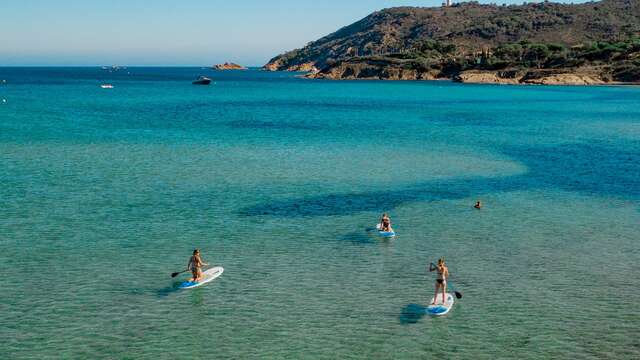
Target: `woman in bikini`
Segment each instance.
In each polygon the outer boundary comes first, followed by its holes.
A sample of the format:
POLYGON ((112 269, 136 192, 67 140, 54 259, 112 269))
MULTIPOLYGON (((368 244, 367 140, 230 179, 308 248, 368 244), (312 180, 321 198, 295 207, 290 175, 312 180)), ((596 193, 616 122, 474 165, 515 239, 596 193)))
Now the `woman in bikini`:
POLYGON ((438 274, 436 279, 434 300, 431 305, 436 305, 437 299, 439 289, 442 289, 442 303, 445 304, 447 283, 446 281, 449 276, 449 272, 447 266, 445 265, 444 256, 438 260, 437 266, 432 263, 430 264, 429 271, 432 272, 436 269, 438 274))
POLYGON ((202 266, 205 266, 209 264, 203 262, 201 258, 199 249, 195 249, 192 256, 191 256, 187 267, 192 273, 193 277, 188 281, 197 282, 201 280, 202 274, 202 266))

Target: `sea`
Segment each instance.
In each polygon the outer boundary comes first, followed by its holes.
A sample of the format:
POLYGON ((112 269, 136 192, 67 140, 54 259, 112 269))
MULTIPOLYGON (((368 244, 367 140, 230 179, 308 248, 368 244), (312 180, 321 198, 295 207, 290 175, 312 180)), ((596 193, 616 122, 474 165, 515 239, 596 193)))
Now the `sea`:
POLYGON ((328 81, 303 79, 299 74, 253 70, 218 72, 205 68, 0 67, 0 359, 640 359, 640 87, 503 86, 459 84, 446 81, 328 81), (462 294, 448 315, 433 318, 424 312, 434 293, 435 276, 426 267, 444 256, 450 272, 450 289, 462 294), (189 275, 170 276, 184 269, 194 248, 200 248, 204 262, 225 268, 223 276, 197 289, 181 290, 176 286, 189 275), (390 215, 396 238, 381 238, 374 229, 384 211, 390 215), (211 86, 191 85, 200 74, 213 78, 211 86), (472 207, 478 199, 485 206, 479 211, 472 207))

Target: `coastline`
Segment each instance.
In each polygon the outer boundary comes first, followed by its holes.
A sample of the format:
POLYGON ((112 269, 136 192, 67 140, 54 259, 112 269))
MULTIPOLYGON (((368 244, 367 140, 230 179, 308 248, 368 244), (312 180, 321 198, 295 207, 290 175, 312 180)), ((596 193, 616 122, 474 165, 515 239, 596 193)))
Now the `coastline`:
POLYGON ((507 86, 513 86, 517 87, 524 86, 547 86, 551 87, 558 86, 593 87, 640 87, 640 84, 636 83, 613 82, 607 83, 581 84, 567 83, 541 84, 533 83, 525 83, 493 82, 482 82, 478 81, 474 82, 462 82, 449 78, 425 79, 412 80, 394 79, 316 79, 307 77, 304 75, 297 75, 296 78, 306 79, 311 81, 316 80, 333 82, 350 81, 392 82, 445 82, 456 83, 466 85, 484 85, 507 86))
POLYGON ((381 10, 304 46, 275 56, 262 68, 269 70, 309 71, 308 77, 338 80, 432 80, 443 78, 463 83, 500 84, 577 85, 640 85, 640 34, 639 30, 640 6, 625 0, 608 0, 583 4, 565 5, 552 3, 505 6, 464 3, 449 7, 400 7, 381 10), (588 24, 601 22, 607 26, 595 27, 588 24), (602 20, 603 12, 609 16, 602 20))
MULTIPOLYGON (((446 81, 464 84, 479 84, 519 86, 526 85, 549 86, 632 86, 630 87, 640 86, 640 83, 636 82, 607 81, 588 75, 573 73, 565 73, 532 79, 526 79, 523 77, 511 78, 498 76, 495 72, 487 71, 485 72, 472 70, 470 71, 462 72, 456 75, 443 77, 431 76, 425 76, 412 78, 406 77, 379 77, 375 76, 363 77, 354 77, 356 76, 342 77, 327 76, 323 74, 311 72, 298 75, 295 77, 313 80, 344 81, 357 81, 361 80, 372 81, 446 81)), ((283 70, 283 72, 293 72, 295 71, 283 70)))
MULTIPOLYGON (((444 79, 462 83, 499 84, 516 85, 520 84, 541 85, 574 85, 578 86, 597 85, 640 85, 640 71, 632 60, 626 60, 616 63, 599 61, 585 62, 577 66, 566 66, 574 63, 568 62, 562 63, 563 66, 552 66, 548 64, 535 65, 515 62, 504 67, 479 58, 478 63, 469 64, 462 61, 448 61, 441 59, 434 63, 427 63, 415 58, 404 58, 398 56, 374 56, 347 58, 326 64, 321 69, 306 63, 303 68, 297 65, 287 66, 275 66, 269 63, 262 68, 266 71, 281 71, 306 72, 304 77, 312 79, 345 80, 398 80, 411 81, 444 79)), ((628 56, 635 56, 633 52, 628 56)))

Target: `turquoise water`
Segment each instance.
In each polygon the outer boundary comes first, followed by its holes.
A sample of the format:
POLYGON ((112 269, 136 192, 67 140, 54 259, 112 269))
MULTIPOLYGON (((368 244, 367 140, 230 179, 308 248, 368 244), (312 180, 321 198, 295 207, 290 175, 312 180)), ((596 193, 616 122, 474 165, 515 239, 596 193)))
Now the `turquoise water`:
POLYGON ((540 358, 640 358, 640 89, 628 87, 526 87, 459 85, 446 82, 330 82, 299 79, 290 74, 252 71, 213 73, 215 84, 205 88, 189 84, 196 76, 210 71, 197 68, 130 68, 113 74, 97 68, 0 68, 0 133, 0 358, 142 358, 407 359, 440 357, 453 359, 540 358), (434 276, 425 271, 427 263, 446 256, 453 285, 464 295, 445 318, 425 317, 424 308, 432 296, 434 276), (193 248, 200 247, 205 261, 226 267, 223 276, 198 290, 180 291, 169 274, 183 269, 193 248), (370 232, 382 211, 389 211, 399 237, 383 241, 370 232), (470 208, 478 198, 486 205, 480 212, 470 208), (100 89, 104 82, 114 83, 115 89, 100 89))

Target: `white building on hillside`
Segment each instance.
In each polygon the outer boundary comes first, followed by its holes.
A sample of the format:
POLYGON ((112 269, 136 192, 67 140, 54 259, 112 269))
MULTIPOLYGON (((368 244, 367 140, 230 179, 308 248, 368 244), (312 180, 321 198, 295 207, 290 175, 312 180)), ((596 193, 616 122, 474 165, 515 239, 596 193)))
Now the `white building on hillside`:
POLYGON ((452 6, 452 0, 446 0, 442 3, 442 7, 443 6, 447 7, 452 6))

